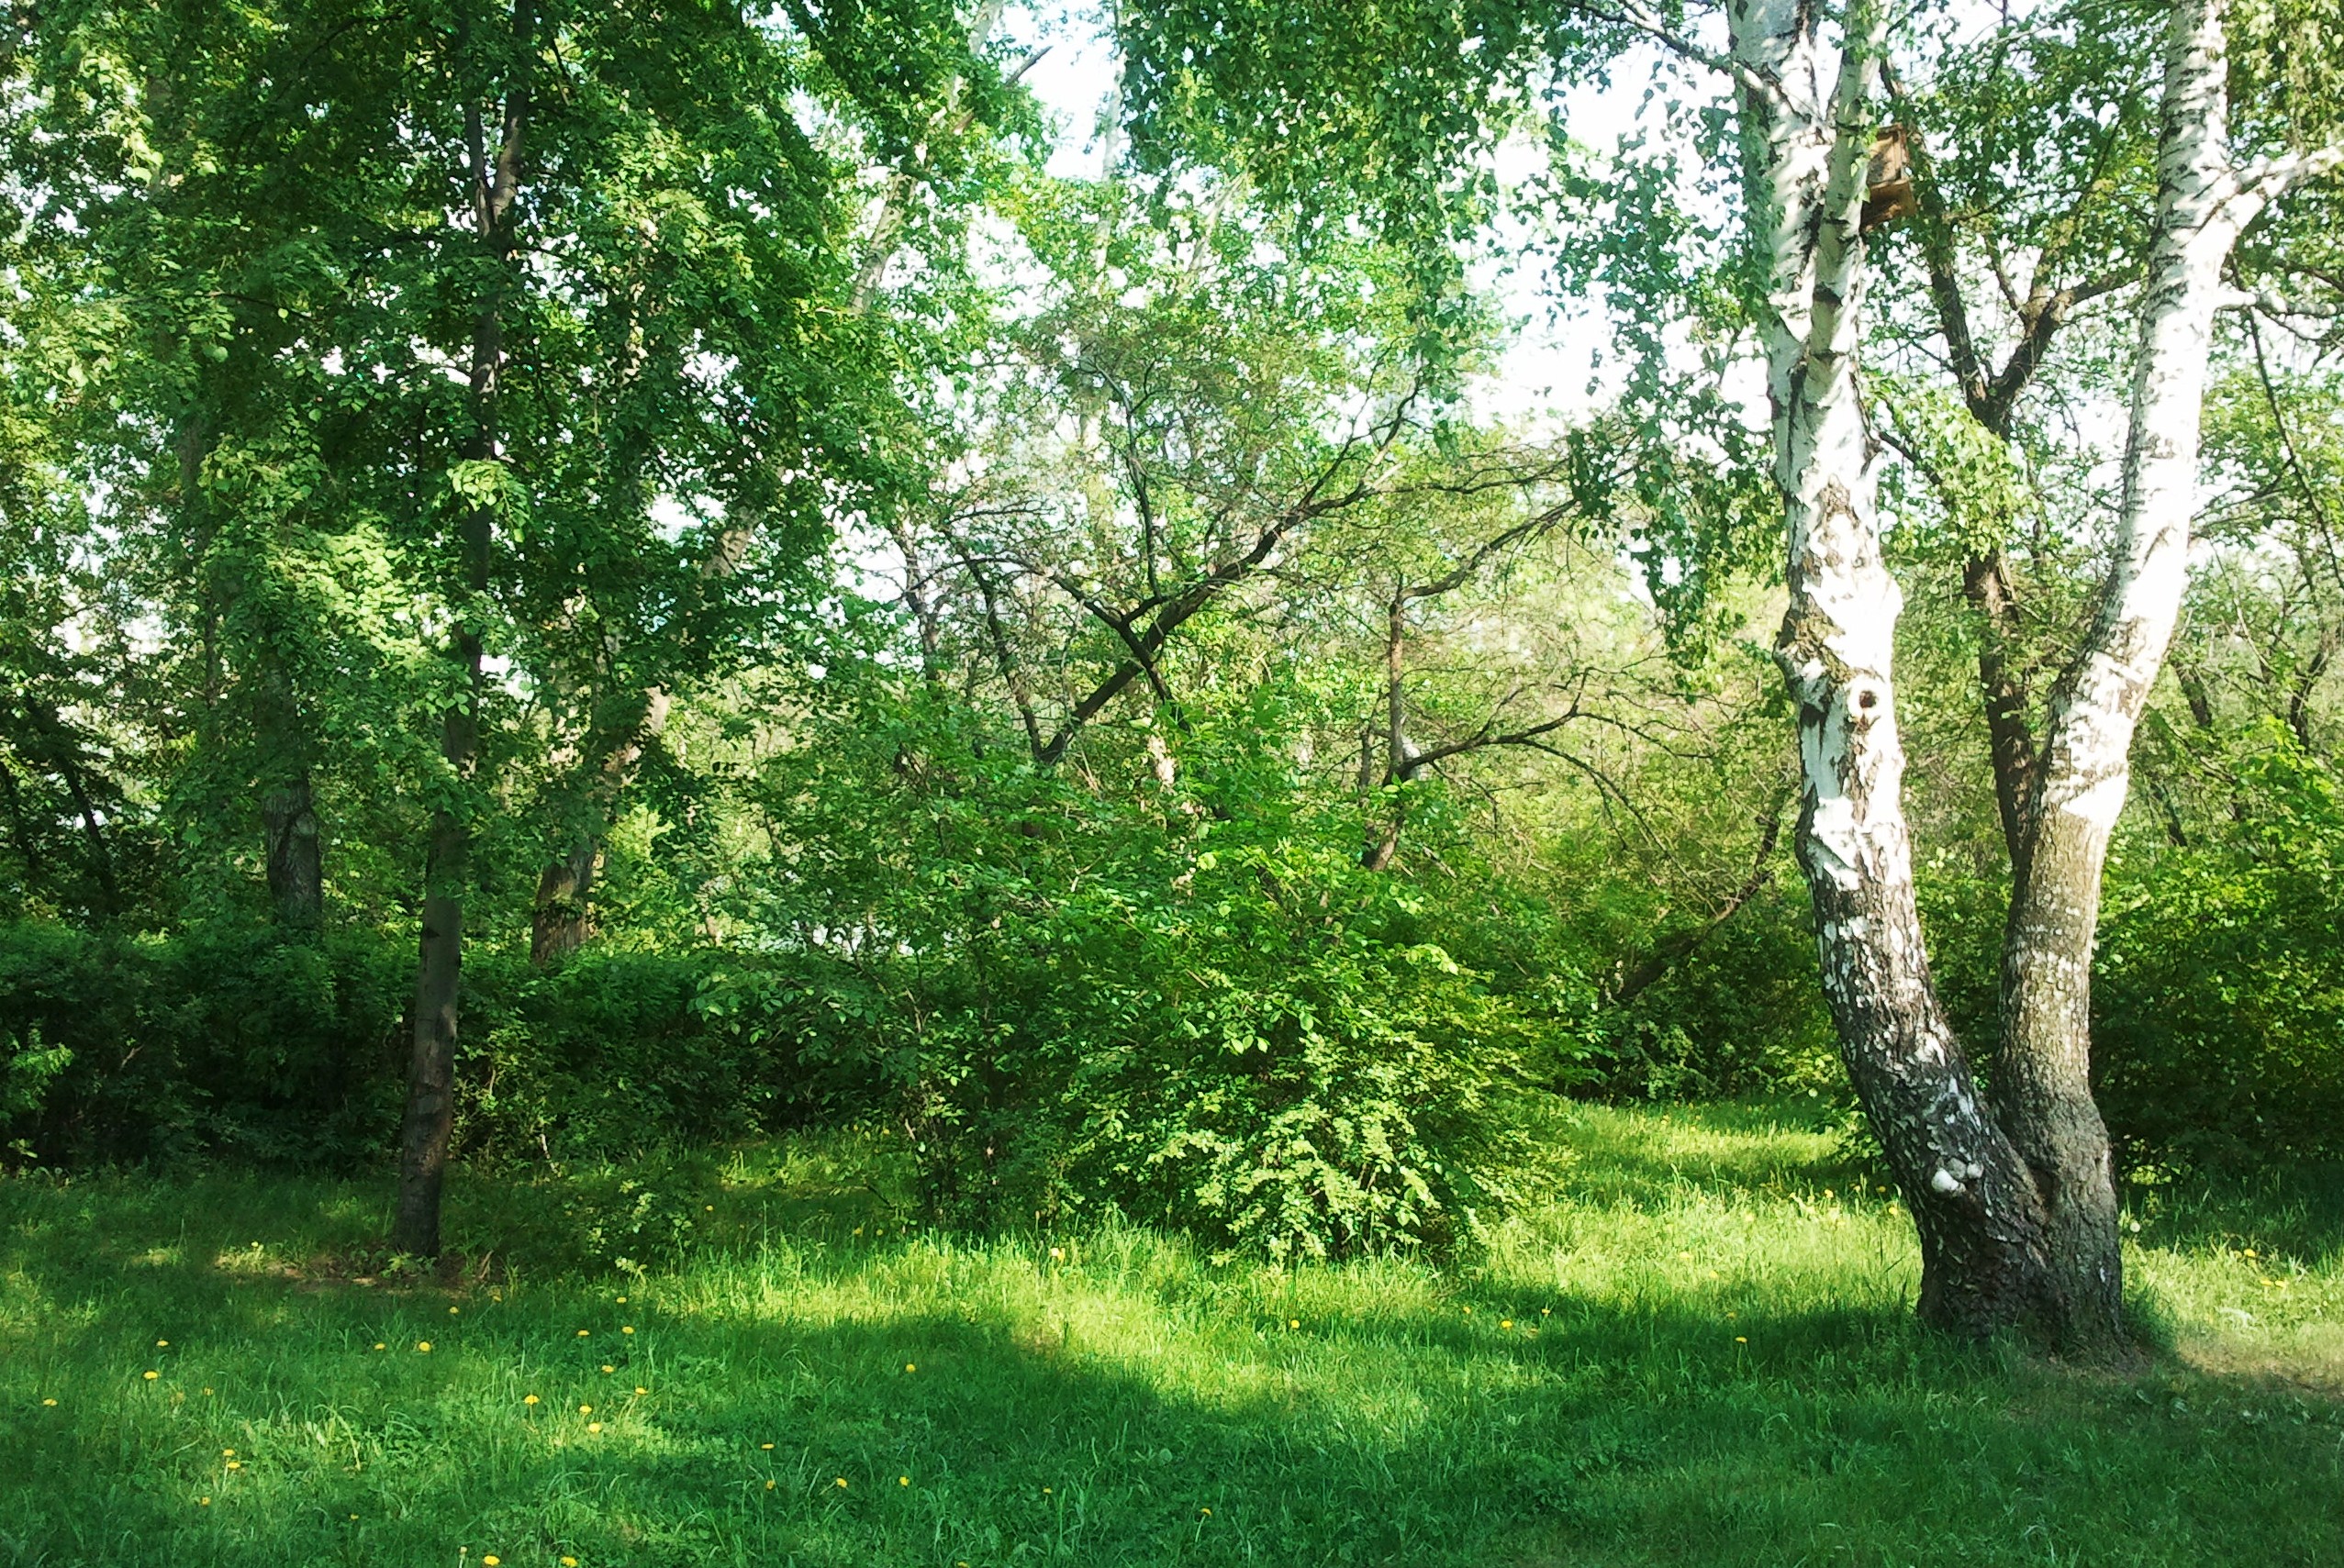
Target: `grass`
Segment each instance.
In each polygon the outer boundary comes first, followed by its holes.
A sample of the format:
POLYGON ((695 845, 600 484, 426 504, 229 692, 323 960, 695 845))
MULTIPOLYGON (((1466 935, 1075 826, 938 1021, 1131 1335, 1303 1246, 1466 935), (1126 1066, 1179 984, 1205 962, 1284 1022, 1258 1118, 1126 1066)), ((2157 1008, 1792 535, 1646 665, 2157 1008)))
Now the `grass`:
POLYGON ((2336 1564, 2344 1553, 2344 1202, 2307 1185, 2164 1199, 2144 1217, 2131 1271, 2165 1346, 2122 1371, 2068 1367, 2005 1347, 1959 1348, 1914 1329, 1910 1230, 1818 1130, 1782 1106, 1558 1112, 1548 1193, 1467 1268, 1397 1260, 1286 1270, 1209 1261, 1180 1243, 1129 1230, 977 1242, 905 1230, 885 1146, 832 1137, 635 1173, 651 1195, 604 1178, 465 1182, 452 1197, 452 1230, 475 1255, 449 1283, 372 1274, 381 1185, 225 1174, 0 1182, 0 1563, 311 1564, 2336 1564), (584 1266, 596 1229, 666 1236, 692 1225, 685 1261, 636 1277, 584 1266))

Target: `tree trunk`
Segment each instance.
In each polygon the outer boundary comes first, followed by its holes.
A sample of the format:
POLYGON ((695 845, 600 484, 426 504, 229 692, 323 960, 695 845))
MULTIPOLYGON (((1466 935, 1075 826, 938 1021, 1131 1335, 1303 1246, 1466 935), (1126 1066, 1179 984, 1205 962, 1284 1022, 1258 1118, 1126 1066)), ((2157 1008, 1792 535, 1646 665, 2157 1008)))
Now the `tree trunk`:
POLYGON ((2123 1270, 2108 1135, 2090 1092, 2090 974, 2104 858, 2129 787, 2129 745, 2182 606, 2196 495, 2202 408, 2223 267, 2239 231, 2283 182, 2241 183, 2227 154, 2226 53, 2219 0, 2178 0, 2168 34, 2159 155, 2160 198, 2136 356, 2115 557, 2084 648, 2053 693, 2037 793, 2027 816, 2004 949, 2002 1029, 1995 1083, 2004 1122, 2029 1168, 2046 1211, 2052 1256, 2067 1313, 2062 1338, 2085 1349, 2120 1338, 2123 1270))
POLYGON ((1884 37, 1884 13, 1876 3, 1854 7, 1836 67, 1825 62, 1818 12, 1797 0, 1748 0, 1730 13, 1752 213, 1769 268, 1766 328, 1777 478, 1785 504, 1790 600, 1777 650, 1796 709, 1804 786, 1796 851, 1813 894, 1825 989, 1847 1070, 1915 1220, 1924 1258, 1919 1312, 1925 1321, 1968 1336, 2040 1322, 2054 1306, 2040 1207, 2015 1151, 1989 1115, 1933 988, 1914 900, 1892 686, 1892 644, 1902 595, 1881 562, 1869 445, 1855 376, 1866 258, 1860 229, 1865 169, 1874 132, 1868 106, 1884 37))
POLYGON ((598 838, 581 839, 566 856, 550 862, 541 873, 533 907, 530 961, 534 967, 543 969, 582 948, 591 932, 589 900, 594 880, 603 856, 598 838))
MULTIPOLYGON (((463 515, 459 539, 463 596, 450 652, 465 679, 465 695, 443 717, 442 753, 450 773, 450 796, 434 807, 428 848, 409 1080, 402 1129, 399 1177, 390 1242, 395 1252, 435 1258, 440 1251, 441 1199, 452 1129, 454 1064, 463 921, 471 849, 470 795, 477 766, 480 710, 485 689, 483 629, 488 608, 493 513, 477 506, 463 515)), ((506 97, 501 135, 492 165, 478 103, 468 99, 465 113, 474 216, 477 238, 496 261, 499 286, 511 276, 516 247, 508 217, 519 183, 522 135, 530 105, 525 84, 514 83, 506 97)), ((497 417, 503 354, 498 295, 492 291, 475 312, 468 393, 474 429, 463 449, 467 460, 486 462, 498 459, 497 417)), ((513 26, 523 61, 532 45, 533 15, 527 0, 514 8, 513 26)))
POLYGON ((314 806, 310 777, 305 770, 286 783, 262 790, 260 803, 264 831, 267 884, 279 922, 296 930, 314 929, 322 919, 322 865, 319 826, 314 806))

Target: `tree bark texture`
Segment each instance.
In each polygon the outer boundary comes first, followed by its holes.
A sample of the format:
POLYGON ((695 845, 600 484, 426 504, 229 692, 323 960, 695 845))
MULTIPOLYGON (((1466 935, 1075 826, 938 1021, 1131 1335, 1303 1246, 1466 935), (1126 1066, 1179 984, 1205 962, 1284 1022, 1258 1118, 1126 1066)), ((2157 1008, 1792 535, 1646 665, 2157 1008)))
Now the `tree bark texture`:
POLYGON ((2037 1323, 2053 1311, 2054 1294, 2041 1210, 2023 1163, 1988 1111, 1932 984, 1914 898, 1892 680, 1892 642, 1902 595, 1882 562, 1870 449, 1855 375, 1867 261, 1860 229, 1865 169, 1875 133, 1869 104, 1885 30, 1878 6, 1855 6, 1836 61, 1821 42, 1819 14, 1798 0, 1737 0, 1729 17, 1740 93, 1749 206, 1769 268, 1766 330, 1777 480, 1784 500, 1790 599, 1777 650, 1797 715, 1803 790, 1795 846, 1814 899, 1824 984, 1846 1064, 1916 1223, 1924 1262, 1919 1309, 1924 1321, 1969 1336, 2037 1323))
POLYGON ((309 776, 305 770, 281 784, 262 790, 260 802, 266 855, 266 877, 272 903, 280 924, 296 930, 314 929, 322 919, 322 861, 319 827, 309 776))
MULTIPOLYGON (((390 1240, 395 1252, 434 1258, 440 1252, 441 1194, 452 1132, 455 1053, 464 910, 472 847, 468 796, 477 769, 480 708, 485 688, 483 633, 490 580, 494 515, 486 506, 468 507, 458 528, 463 594, 449 654, 464 674, 465 695, 443 716, 442 755, 450 772, 450 794, 433 810, 428 846, 408 1088, 401 1133, 399 1174, 390 1240)), ((486 462, 499 458, 497 415, 504 352, 498 293, 511 278, 516 248, 510 213, 518 192, 529 97, 522 77, 508 88, 493 163, 478 101, 468 99, 465 113, 473 215, 477 238, 495 265, 496 282, 475 313, 468 387, 473 430, 463 448, 466 460, 486 462)), ((522 70, 533 42, 533 13, 524 0, 513 11, 514 71, 522 70)))
POLYGON ((1995 1078, 2000 1118, 2024 1158, 2041 1198, 2065 1312, 2064 1338, 2082 1346, 2114 1342, 2123 1331, 2119 1218, 2107 1132, 2090 1092, 2090 975, 2103 873, 2111 835, 2128 795, 2130 743, 2182 607, 2197 489, 2201 424, 2215 317, 2223 300, 2222 270, 2239 233, 2271 196, 2316 160, 2242 178, 2227 157, 2227 62, 2220 0, 2176 0, 2167 38, 2159 151, 2160 194, 2138 340, 2115 558, 2084 645, 2052 692, 2035 789, 2024 820, 2002 964, 2002 1027, 1995 1078))

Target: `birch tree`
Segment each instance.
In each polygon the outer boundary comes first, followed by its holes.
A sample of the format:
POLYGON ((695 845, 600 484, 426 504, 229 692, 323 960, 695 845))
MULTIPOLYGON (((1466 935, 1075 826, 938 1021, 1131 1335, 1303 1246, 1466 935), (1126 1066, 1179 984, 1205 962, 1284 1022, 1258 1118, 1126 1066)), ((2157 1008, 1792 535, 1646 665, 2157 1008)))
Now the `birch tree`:
POLYGON ((1814 900, 1825 984, 1847 1065, 1916 1222, 1923 1254, 1922 1317, 1965 1334, 2024 1325, 2059 1343, 2101 1344, 2119 1331, 2122 1280, 2107 1135, 2089 1094, 2089 966, 2100 872, 2126 788, 2128 743, 2181 604, 2198 460, 2197 425, 2225 259, 2260 209, 2294 183, 2334 165, 2328 151, 2239 163, 2229 150, 2219 0, 2175 0, 2161 63, 2158 203, 2143 286, 2114 562, 2082 646, 2052 693, 2026 793, 2010 813, 2015 884, 2005 951, 1997 1103, 1990 1106, 1935 992, 1914 897, 1892 662, 1901 594, 1883 560, 1873 430, 1861 369, 1870 258, 1863 226, 1890 40, 1886 11, 1858 3, 1839 20, 1790 0, 1730 0, 1725 50, 1635 6, 1561 6, 1526 24, 1425 15, 1422 55, 1450 44, 1457 57, 1403 84, 1378 68, 1375 25, 1315 16, 1312 28, 1265 22, 1278 7, 1235 3, 1184 6, 1189 21, 1136 28, 1145 126, 1205 123, 1207 150, 1235 148, 1300 186, 1345 156, 1320 128, 1355 124, 1278 83, 1301 47, 1343 55, 1309 78, 1323 95, 1355 95, 1393 116, 1437 79, 1467 107, 1392 126, 1358 173, 1387 204, 1422 196, 1495 106, 1534 92, 1576 65, 1646 46, 1732 80, 1751 285, 1747 317, 1764 349, 1774 481, 1781 497, 1789 603, 1777 648, 1796 715, 1805 794, 1796 842, 1814 900), (1372 158, 1413 172, 1377 182, 1372 158), (1219 63, 1253 45, 1266 59, 1219 63), (1235 106, 1207 98, 1206 79, 1235 106))

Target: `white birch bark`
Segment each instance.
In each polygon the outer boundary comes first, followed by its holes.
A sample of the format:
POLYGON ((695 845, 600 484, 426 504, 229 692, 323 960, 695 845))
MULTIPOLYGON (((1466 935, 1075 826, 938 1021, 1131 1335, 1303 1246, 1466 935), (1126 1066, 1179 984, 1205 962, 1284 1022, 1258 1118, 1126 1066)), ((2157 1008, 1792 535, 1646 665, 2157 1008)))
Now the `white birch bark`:
POLYGON ((2004 952, 2002 1035, 1996 1083, 2003 1121, 2026 1162, 2043 1200, 2071 1340, 2113 1340, 2120 1330, 2121 1257, 2108 1139, 2089 1090, 2090 969, 2104 857, 2129 786, 2128 747, 2182 606, 2197 489, 2202 412, 2216 313, 2227 301, 2221 272, 2241 230, 2288 182, 2334 163, 2335 151, 2239 172, 2227 154, 2227 65, 2221 0, 2175 0, 2167 39, 2159 152, 2160 195, 2136 353, 2115 555, 2088 639, 2052 695, 2039 784, 2016 874, 2004 952))
POLYGON ((1923 1317, 1944 1327, 1973 1334, 2043 1318, 2049 1306, 2040 1211, 2017 1155, 1985 1109, 1932 986, 1914 894, 1892 679, 1893 639, 1902 597, 1881 558, 1870 451, 1856 376, 1868 259, 1859 228, 1866 164, 1875 128, 1868 109, 1885 33, 1882 9, 1858 0, 1837 51, 1825 49, 1816 8, 1799 0, 1736 0, 1728 18, 1738 72, 1749 215, 1769 266, 1765 330, 1778 482, 1784 498, 1790 601, 1777 650, 1797 711, 1804 791, 1797 844, 1815 906, 1824 983, 1848 1070, 1916 1220, 1924 1252, 1923 1317))

